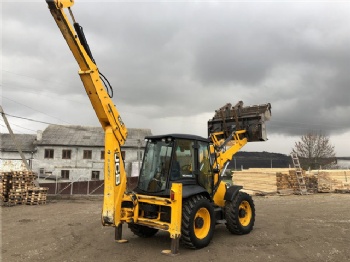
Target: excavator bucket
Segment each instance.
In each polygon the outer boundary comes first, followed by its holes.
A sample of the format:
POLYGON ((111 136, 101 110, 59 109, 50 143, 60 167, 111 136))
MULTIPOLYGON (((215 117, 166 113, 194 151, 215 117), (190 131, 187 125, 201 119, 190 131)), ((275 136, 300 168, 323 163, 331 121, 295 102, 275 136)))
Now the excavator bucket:
POLYGON ((264 104, 263 105, 243 106, 243 102, 239 101, 234 107, 229 103, 219 109, 215 111, 215 115, 212 119, 208 121, 208 134, 222 133, 221 138, 225 140, 235 131, 243 130, 247 131, 242 135, 247 138, 248 142, 261 141, 266 141, 267 139, 265 121, 269 120, 271 116, 271 107, 270 103, 264 104))

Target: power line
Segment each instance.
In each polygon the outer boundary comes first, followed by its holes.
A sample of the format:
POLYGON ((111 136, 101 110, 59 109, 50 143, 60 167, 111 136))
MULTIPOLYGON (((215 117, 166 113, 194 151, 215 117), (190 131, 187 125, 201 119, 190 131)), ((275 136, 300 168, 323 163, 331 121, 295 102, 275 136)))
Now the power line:
POLYGON ((13 123, 11 123, 12 126, 16 126, 20 128, 25 129, 27 130, 36 132, 36 130, 34 130, 27 128, 21 126, 13 123))
POLYGON ((60 119, 53 116, 51 116, 45 113, 30 107, 26 105, 11 99, 7 97, 5 97, 1 95, 0 95, 1 97, 9 100, 15 103, 19 104, 28 108, 35 111, 43 114, 50 117, 60 121, 64 122, 68 124, 72 124, 70 123, 60 119))
POLYGON ((6 125, 9 132, 13 141, 16 146, 17 150, 18 151, 27 170, 31 170, 31 168, 28 163, 24 155, 22 149, 21 151, 21 146, 16 139, 16 138, 7 119, 2 107, 1 105, 0 108, 0 112, 6 125))
MULTIPOLYGON (((12 129, 18 134, 25 134, 25 133, 15 128, 12 129)), ((3 127, 7 129, 5 130, 8 130, 7 127, 2 124, 0 124, 0 126, 2 126, 3 127)), ((4 122, 3 119, 2 121, 4 122)))
POLYGON ((30 121, 44 124, 53 125, 58 125, 56 124, 55 124, 47 122, 36 120, 28 118, 17 116, 12 115, 7 113, 4 113, 5 115, 16 118, 30 121))
MULTIPOLYGON (((21 119, 30 121, 44 124, 51 125, 60 126, 60 124, 56 124, 42 121, 32 119, 18 116, 12 115, 7 113, 3 113, 7 116, 21 119)), ((84 127, 79 125, 71 125, 73 126, 69 126, 69 128, 76 129, 76 130, 80 130, 82 127, 84 130, 84 127)), ((35 132, 37 131, 29 129, 27 129, 35 132)), ((101 126, 101 131, 103 130, 101 126)), ((21 128, 23 128, 22 126, 21 128)))

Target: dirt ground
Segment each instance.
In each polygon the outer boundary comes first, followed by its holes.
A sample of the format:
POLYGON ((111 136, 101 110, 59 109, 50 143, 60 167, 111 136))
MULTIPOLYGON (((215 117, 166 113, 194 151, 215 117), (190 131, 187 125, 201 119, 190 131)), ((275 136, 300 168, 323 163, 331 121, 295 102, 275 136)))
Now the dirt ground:
POLYGON ((230 235, 224 226, 217 226, 212 242, 209 246, 200 250, 188 250, 180 245, 180 256, 170 257, 160 254, 161 250, 170 248, 170 239, 166 233, 160 232, 153 237, 145 240, 134 236, 125 225, 122 236, 130 241, 125 244, 118 244, 114 242, 114 229, 109 227, 103 227, 100 222, 101 198, 86 199, 52 200, 45 205, 33 206, 1 207, 2 238, 1 249, 1 261, 58 261, 128 261, 132 262, 143 261, 250 261, 350 261, 350 194, 316 194, 304 196, 280 196, 254 197, 256 209, 256 221, 254 229, 250 234, 242 236, 230 235))

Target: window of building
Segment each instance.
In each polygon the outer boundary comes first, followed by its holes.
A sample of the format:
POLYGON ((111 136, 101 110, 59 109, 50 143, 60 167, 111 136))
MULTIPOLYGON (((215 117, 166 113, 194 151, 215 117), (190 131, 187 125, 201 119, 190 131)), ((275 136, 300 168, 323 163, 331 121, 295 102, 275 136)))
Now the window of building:
POLYGON ((92 159, 92 150, 84 150, 83 153, 83 159, 92 159))
POLYGON ((50 159, 54 158, 54 150, 52 149, 45 149, 44 158, 50 158, 50 159))
POLYGON ((61 170, 61 178, 64 179, 69 179, 69 170, 61 170))
POLYGON ((100 178, 100 171, 92 171, 91 176, 91 180, 99 180, 100 178))
MULTIPOLYGON (((105 151, 101 151, 101 157, 100 155, 101 160, 104 160, 105 158, 105 151)), ((125 151, 121 151, 121 154, 124 161, 125 159, 125 151)), ((141 155, 142 157, 142 153, 141 151, 141 155)))
POLYGON ((143 154, 143 152, 142 151, 138 151, 138 160, 142 160, 143 154))
POLYGON ((62 150, 62 159, 71 159, 71 150, 62 150))

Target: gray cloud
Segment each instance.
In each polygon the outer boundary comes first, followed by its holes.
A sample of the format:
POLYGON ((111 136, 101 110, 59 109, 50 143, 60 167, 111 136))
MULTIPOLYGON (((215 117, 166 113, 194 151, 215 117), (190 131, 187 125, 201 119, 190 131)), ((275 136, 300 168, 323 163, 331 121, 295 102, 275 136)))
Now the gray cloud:
MULTIPOLYGON (((242 99, 246 105, 271 102, 273 110, 273 119, 268 123, 270 134, 293 136, 302 134, 309 130, 324 130, 332 136, 350 131, 349 105, 350 61, 350 18, 348 14, 350 3, 346 2, 206 2, 105 2, 101 3, 76 1, 73 10, 76 19, 82 25, 99 68, 108 78, 115 90, 114 101, 127 124, 132 127, 150 127, 154 133, 170 132, 182 125, 185 133, 191 133, 193 120, 206 122, 215 109, 228 102, 235 103, 242 99)), ((9 113, 57 123, 59 118, 71 124, 94 125, 99 124, 88 102, 77 73, 78 67, 59 31, 44 1, 36 2, 3 2, 2 61, 2 104, 9 113)), ((198 135, 206 136, 206 129, 198 135)))

